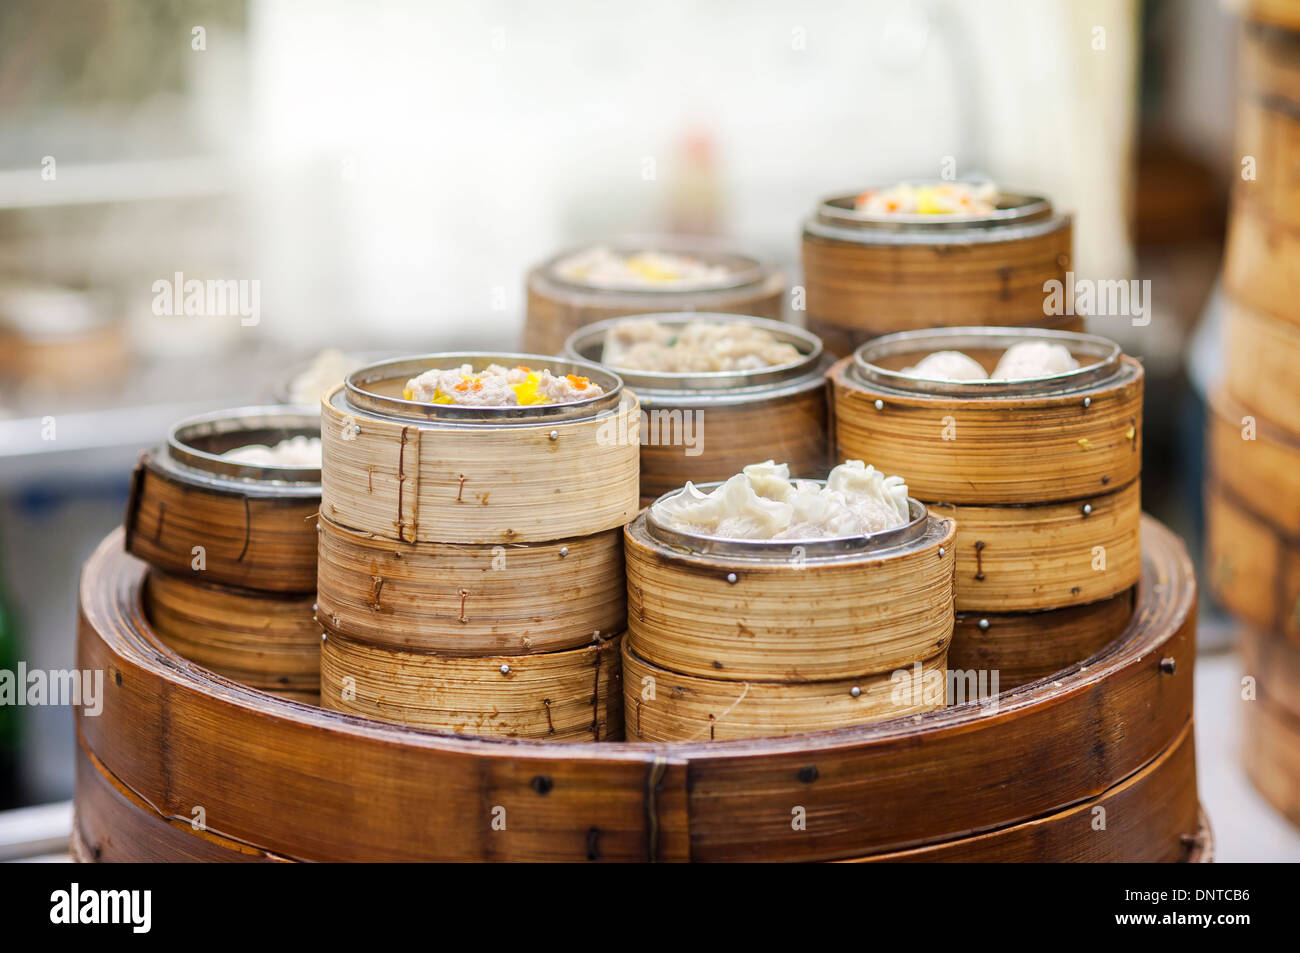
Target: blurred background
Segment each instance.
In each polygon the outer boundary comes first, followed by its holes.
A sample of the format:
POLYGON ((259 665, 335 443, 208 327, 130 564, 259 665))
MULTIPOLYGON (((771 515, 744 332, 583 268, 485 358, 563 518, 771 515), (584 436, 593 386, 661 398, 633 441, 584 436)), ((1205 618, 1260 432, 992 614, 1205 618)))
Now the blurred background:
MULTIPOLYGON (((715 233, 783 266, 797 285, 800 225, 819 197, 901 177, 936 177, 949 156, 961 176, 978 174, 1043 195, 1075 214, 1075 268, 1080 277, 1151 279, 1154 320, 1138 329, 1125 318, 1097 319, 1089 330, 1116 338, 1147 367, 1144 505, 1199 549, 1203 399, 1217 361, 1216 306, 1228 189, 1240 161, 1234 152, 1236 13, 1218 0, 853 0, 613 4, 582 0, 463 2, 284 0, 6 0, 0 7, 0 667, 72 667, 79 563, 121 518, 131 463, 182 415, 267 400, 292 367, 328 345, 359 350, 513 347, 521 331, 526 269, 562 247, 632 232, 715 233), (196 278, 258 282, 260 320, 156 314, 154 282, 196 278)), ((1197 704, 1202 797, 1218 833, 1221 859, 1300 858, 1300 837, 1252 793, 1236 762, 1232 701, 1239 670, 1225 651, 1228 628, 1204 600, 1197 704)), ((0 708, 0 807, 58 801, 71 796, 73 727, 67 708, 0 708)))

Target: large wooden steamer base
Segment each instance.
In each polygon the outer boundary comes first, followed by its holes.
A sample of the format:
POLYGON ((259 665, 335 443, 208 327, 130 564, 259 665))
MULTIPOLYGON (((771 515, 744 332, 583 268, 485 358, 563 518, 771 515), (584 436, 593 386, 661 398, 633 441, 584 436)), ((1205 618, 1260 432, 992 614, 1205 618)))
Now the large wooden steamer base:
POLYGON ((873 724, 775 739, 674 744, 554 743, 445 736, 316 708, 247 689, 178 658, 157 641, 140 611, 143 565, 123 552, 120 531, 109 536, 88 562, 81 585, 79 667, 105 670, 106 695, 100 716, 77 715, 80 748, 73 852, 81 859, 128 860, 891 860, 896 859, 1173 861, 1206 858, 1210 848, 1197 803, 1192 722, 1196 590, 1192 568, 1178 539, 1153 520, 1145 520, 1143 573, 1131 622, 1118 639, 1078 665, 1000 695, 996 707, 972 703, 873 724))

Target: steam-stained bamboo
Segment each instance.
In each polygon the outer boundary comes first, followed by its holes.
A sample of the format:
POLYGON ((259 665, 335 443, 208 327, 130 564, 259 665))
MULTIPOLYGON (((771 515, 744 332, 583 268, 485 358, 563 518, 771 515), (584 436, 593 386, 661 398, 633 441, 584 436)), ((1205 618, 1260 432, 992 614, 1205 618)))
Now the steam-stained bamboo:
POLYGON ((618 638, 611 637, 577 649, 516 656, 467 657, 408 652, 359 643, 331 631, 321 649, 321 703, 326 708, 434 730, 488 737, 530 738, 560 741, 609 741, 622 739, 622 692, 618 638))
POLYGON ((182 656, 232 680, 275 694, 314 704, 319 700, 319 661, 321 629, 314 621, 313 596, 290 596, 222 586, 192 578, 174 576, 156 570, 151 572, 143 592, 146 612, 161 640, 182 656))
POLYGON ((1053 674, 1095 654, 1113 641, 1129 623, 1133 609, 1134 592, 1126 591, 1100 602, 1081 606, 1021 613, 991 612, 957 612, 952 640, 948 652, 948 667, 952 672, 997 672, 999 690, 1005 691, 1053 674))
POLYGON ((851 679, 786 682, 722 680, 683 674, 652 665, 625 645, 623 658, 626 693, 625 718, 629 739, 644 741, 720 741, 817 731, 909 715, 942 707, 946 702, 945 653, 893 672, 886 671, 851 679))
POLYGON ((622 531, 618 528, 589 536, 551 542, 486 545, 400 542, 347 529, 321 518, 319 615, 331 628, 373 645, 452 655, 518 655, 574 648, 624 630, 626 618, 622 531))
MULTIPOLYGON (((257 851, 270 860, 630 860, 833 859, 885 854, 925 844, 971 850, 971 858, 993 858, 1021 826, 1087 802, 1158 761, 1190 724, 1195 653, 1195 584, 1190 564, 1174 536, 1150 520, 1144 530, 1147 563, 1132 623, 1111 647, 1054 678, 1004 694, 996 707, 963 705, 879 723, 781 739, 685 744, 570 744, 449 737, 297 704, 214 678, 160 646, 138 607, 143 566, 121 553, 121 534, 108 537, 83 573, 78 667, 106 671, 103 714, 76 713, 79 742, 153 816, 139 836, 160 826, 199 839, 191 823, 194 804, 206 806, 206 837, 257 851), (790 805, 804 805, 813 824, 791 838, 790 805), (502 839, 485 804, 505 811, 510 836, 502 839), (1078 757, 1100 737, 1108 740, 1100 756, 1078 757), (322 771, 321 765, 347 765, 346 772, 322 771)), ((1198 834, 1152 817, 1141 842, 1126 838, 1016 840, 1027 859, 1043 860, 1169 858, 1198 834)), ((85 857, 121 855, 109 827, 80 824, 84 790, 78 789, 78 825, 85 857)), ((153 857, 187 855, 162 838, 148 846, 153 857)), ((1134 811, 1161 810, 1155 794, 1131 802, 1134 811)))

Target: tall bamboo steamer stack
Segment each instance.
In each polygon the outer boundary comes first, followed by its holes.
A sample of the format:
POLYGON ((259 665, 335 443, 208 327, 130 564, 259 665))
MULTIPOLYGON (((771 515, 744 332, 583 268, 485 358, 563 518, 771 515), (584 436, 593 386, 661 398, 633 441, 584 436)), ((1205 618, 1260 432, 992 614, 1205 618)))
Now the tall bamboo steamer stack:
POLYGON ((653 505, 626 528, 629 623, 624 651, 626 718, 629 737, 649 741, 727 740, 811 731, 914 714, 946 704, 946 655, 953 628, 952 590, 954 525, 951 520, 932 517, 918 501, 909 500, 911 521, 903 527, 853 539, 790 542, 716 539, 673 530, 659 521, 653 505))
POLYGON ((81 579, 77 667, 106 672, 102 713, 76 712, 79 755, 73 846, 79 860, 575 860, 579 861, 874 860, 1191 861, 1211 854, 1205 820, 1198 810, 1192 728, 1196 588, 1192 567, 1176 537, 1149 519, 1143 528, 1144 566, 1132 619, 1112 644, 1051 677, 1004 692, 989 703, 963 704, 884 721, 787 737, 716 742, 603 744, 457 737, 353 716, 260 693, 183 660, 161 642, 140 607, 146 567, 122 551, 121 531, 110 535, 88 561, 81 579), (791 835, 791 805, 806 811, 806 829, 791 835), (198 805, 206 811, 202 830, 192 823, 198 805), (1096 826, 1097 807, 1107 811, 1105 830, 1096 826))
POLYGON ((1256 678, 1257 699, 1247 706, 1243 758, 1247 773, 1269 801, 1300 825, 1300 760, 1295 755, 1300 734, 1300 713, 1288 700, 1300 697, 1300 450, 1300 178, 1294 157, 1300 142, 1300 16, 1293 5, 1253 0, 1247 7, 1239 57, 1241 76, 1237 134, 1242 165, 1231 208, 1223 276, 1228 298, 1224 325, 1225 353, 1222 380, 1209 402, 1206 502, 1206 560, 1209 585, 1217 601, 1243 622, 1238 645, 1247 674, 1256 678))
POLYGON ((585 249, 575 248, 559 253, 531 270, 526 278, 527 306, 522 349, 541 354, 559 353, 569 336, 588 324, 619 316, 672 312, 729 313, 781 320, 784 315, 785 276, 776 267, 710 239, 662 236, 624 239, 603 244, 622 256, 650 250, 680 255, 728 269, 725 279, 692 285, 664 281, 660 286, 634 285, 599 285, 565 278, 558 268, 564 261, 585 249))
POLYGON ((697 483, 723 481, 754 461, 770 458, 790 464, 791 472, 810 478, 823 478, 831 463, 827 439, 828 413, 825 373, 831 362, 817 336, 788 324, 750 316, 715 314, 647 314, 604 320, 581 328, 566 341, 565 357, 599 362, 607 335, 627 321, 654 321, 676 327, 699 321, 714 323, 736 322, 768 331, 779 341, 793 345, 801 354, 797 363, 755 370, 683 374, 640 371, 612 367, 639 396, 643 413, 641 449, 641 501, 644 506, 691 481, 697 483))
POLYGON ((1141 366, 1104 338, 1069 332, 1012 328, 954 328, 899 333, 875 339, 830 371, 837 456, 864 459, 885 471, 905 473, 910 491, 935 513, 956 519, 956 605, 958 620, 949 660, 953 668, 997 669, 1003 688, 1049 675, 1110 642, 1127 619, 1140 569, 1140 481, 1143 372, 1141 366), (933 351, 958 350, 992 370, 1004 349, 1023 340, 1066 345, 1081 366, 1075 371, 1037 381, 928 382, 899 372, 933 351))
POLYGON ((890 333, 942 326, 1007 325, 1082 331, 1083 318, 1073 314, 1045 315, 1045 283, 1054 280, 1065 284, 1072 265, 1072 217, 1056 212, 1047 198, 1004 191, 992 213, 980 216, 912 215, 872 215, 855 210, 855 193, 824 198, 804 225, 802 251, 808 329, 820 335, 829 353, 844 357, 870 338, 890 333))
POLYGON ((274 406, 233 409, 183 420, 173 427, 164 445, 143 455, 133 474, 125 522, 125 548, 152 566, 149 583, 144 590, 145 607, 162 638, 181 655, 231 679, 285 697, 312 702, 318 699, 320 630, 313 618, 316 565, 315 523, 320 501, 319 467, 254 466, 234 463, 220 456, 233 448, 253 444, 271 445, 294 436, 318 437, 320 420, 311 409, 274 406))
POLYGON ((443 731, 499 737, 612 740, 622 737, 619 642, 626 618, 621 528, 638 510, 638 401, 614 374, 593 365, 532 354, 435 354, 383 362, 356 371, 322 399, 323 465, 317 617, 327 633, 321 649, 321 702, 326 708, 443 731), (426 404, 402 398, 405 382, 430 368, 454 368, 467 363, 479 370, 491 363, 584 375, 603 388, 603 395, 567 404, 497 407, 426 404))

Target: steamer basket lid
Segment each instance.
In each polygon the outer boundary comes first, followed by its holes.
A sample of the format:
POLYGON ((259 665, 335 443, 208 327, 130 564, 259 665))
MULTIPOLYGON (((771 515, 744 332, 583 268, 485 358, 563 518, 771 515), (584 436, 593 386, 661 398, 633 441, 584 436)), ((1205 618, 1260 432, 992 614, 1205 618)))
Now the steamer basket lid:
POLYGON ((534 425, 577 419, 589 419, 620 406, 623 389, 623 379, 608 369, 591 362, 532 354, 497 352, 456 352, 430 354, 384 361, 354 371, 345 378, 343 387, 332 394, 334 405, 345 412, 366 412, 390 419, 451 425, 478 426, 534 425), (454 369, 466 363, 478 370, 493 363, 509 366, 525 365, 536 368, 545 368, 558 375, 575 374, 586 377, 604 390, 601 395, 567 403, 489 407, 426 403, 401 397, 401 390, 407 380, 431 369, 454 369))
POLYGON ((800 383, 810 376, 820 382, 824 373, 824 352, 821 340, 817 335, 788 323, 751 316, 709 312, 658 312, 611 318, 585 325, 572 334, 565 343, 565 356, 598 363, 606 335, 612 329, 627 322, 652 320, 662 324, 684 326, 695 322, 747 324, 770 332, 778 341, 793 345, 802 355, 797 361, 753 370, 709 372, 669 373, 610 367, 620 375, 628 386, 644 397, 648 393, 680 394, 691 396, 714 393, 724 400, 738 390, 778 388, 782 385, 800 383))
MULTIPOLYGON (((651 538, 668 546, 697 555, 758 559, 768 561, 789 561, 795 558, 813 560, 860 557, 883 553, 923 538, 927 534, 929 515, 926 505, 909 496, 909 522, 904 525, 875 533, 858 536, 799 540, 762 540, 729 538, 697 534, 671 529, 656 518, 654 509, 658 503, 686 491, 682 488, 662 495, 645 511, 646 531, 651 538)), ((721 482, 695 484, 700 490, 709 491, 721 486, 721 482)), ((808 481, 824 487, 825 480, 808 481)))
POLYGON ((907 331, 881 336, 865 343, 855 350, 850 374, 860 382, 904 393, 942 397, 968 397, 983 398, 1047 396, 1085 389, 1114 376, 1120 371, 1122 352, 1116 343, 1100 336, 1068 331, 1013 327, 953 327, 907 331), (920 378, 885 368, 876 362, 902 355, 912 355, 913 362, 932 352, 946 350, 956 351, 1002 349, 1027 341, 1062 344, 1082 366, 1074 370, 1046 377, 1014 380, 944 381, 920 378))

